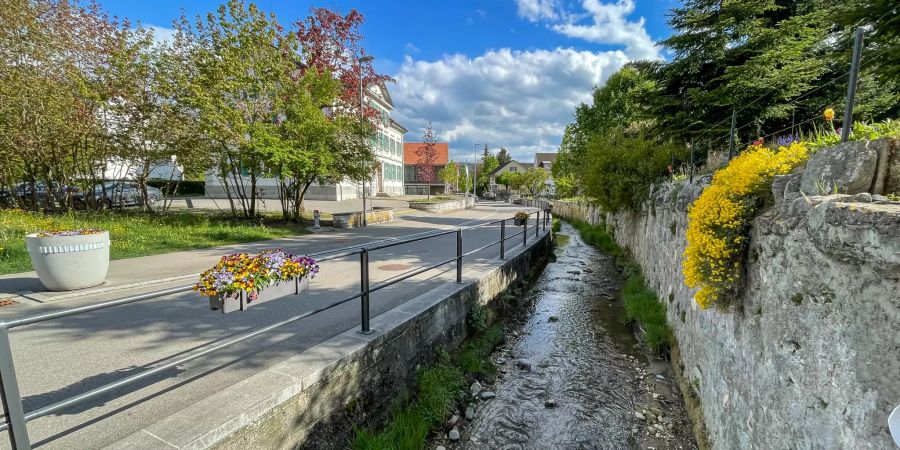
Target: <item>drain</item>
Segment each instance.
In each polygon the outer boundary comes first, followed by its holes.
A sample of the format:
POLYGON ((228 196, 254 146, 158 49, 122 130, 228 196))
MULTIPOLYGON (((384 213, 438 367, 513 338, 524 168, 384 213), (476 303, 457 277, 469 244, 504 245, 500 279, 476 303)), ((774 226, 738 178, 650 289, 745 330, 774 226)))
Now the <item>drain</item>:
POLYGON ((0 299, 0 307, 16 305, 18 302, 13 300, 9 298, 4 298, 6 299, 0 299))
POLYGON ((377 266, 377 269, 385 271, 404 271, 412 268, 412 266, 405 264, 387 264, 385 265, 377 266))

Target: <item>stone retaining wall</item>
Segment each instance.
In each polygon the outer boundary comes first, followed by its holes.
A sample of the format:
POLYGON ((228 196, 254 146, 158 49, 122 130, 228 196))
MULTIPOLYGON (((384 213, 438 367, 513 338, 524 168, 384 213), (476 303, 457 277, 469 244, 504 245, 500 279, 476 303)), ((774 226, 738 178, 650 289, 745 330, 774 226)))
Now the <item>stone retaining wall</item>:
MULTIPOLYGON (((362 211, 357 212, 341 213, 333 213, 333 228, 355 228, 360 226, 362 222, 362 211)), ((385 223, 393 221, 393 208, 387 207, 373 207, 372 210, 366 212, 366 220, 367 224, 385 223)))
POLYGON ((628 247, 643 270, 646 280, 667 306, 667 318, 675 332, 681 352, 684 374, 701 401, 710 444, 717 449, 770 448, 822 449, 827 448, 884 449, 893 447, 886 424, 889 412, 900 403, 900 205, 870 191, 892 192, 899 170, 890 166, 900 159, 900 148, 894 140, 842 144, 816 153, 802 170, 776 179, 772 186, 775 204, 752 222, 746 263, 746 283, 738 306, 729 311, 701 310, 693 300, 694 290, 686 288, 681 271, 688 208, 709 182, 709 176, 696 178, 694 183, 669 183, 656 186, 640 212, 604 214, 589 206, 554 202, 554 214, 600 224, 603 218, 621 245, 628 247), (840 195, 819 195, 836 189, 840 195))
POLYGON ((471 197, 466 197, 464 198, 449 200, 435 203, 413 202, 408 203, 410 208, 437 214, 440 214, 463 209, 470 209, 475 207, 475 198, 471 197))

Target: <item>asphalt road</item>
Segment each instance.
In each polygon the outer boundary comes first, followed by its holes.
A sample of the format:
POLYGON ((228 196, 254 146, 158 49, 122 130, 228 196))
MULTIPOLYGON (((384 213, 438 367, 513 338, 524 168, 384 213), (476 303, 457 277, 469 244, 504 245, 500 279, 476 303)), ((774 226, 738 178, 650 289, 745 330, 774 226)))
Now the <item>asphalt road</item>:
MULTIPOLYGON (((208 301, 192 292, 174 295, 15 329, 11 335, 18 377, 27 412, 121 379, 147 368, 202 349, 226 339, 344 298, 359 291, 359 266, 357 254, 347 258, 323 263, 320 274, 300 302, 276 301, 258 305, 248 311, 226 315, 208 310, 208 301)), ((350 302, 191 362, 101 398, 71 407, 62 413, 43 417, 28 423, 34 447, 75 449, 98 448, 109 444, 314 345, 359 324, 359 302, 350 302)), ((406 271, 429 265, 455 256, 455 234, 371 252, 370 261, 372 284, 395 277, 406 271), (407 267, 384 267, 389 264, 407 267)), ((371 308, 373 317, 445 282, 455 279, 455 266, 445 266, 371 294, 371 308)), ((509 217, 520 207, 492 203, 455 215, 405 217, 406 221, 423 223, 418 231, 509 217)), ((463 233, 464 253, 499 239, 499 226, 487 226, 463 233)), ((28 313, 72 307, 98 301, 94 297, 62 301, 28 309, 28 313)), ((499 249, 496 245, 469 257, 466 261, 497 257, 499 249)), ((508 241, 508 246, 521 245, 520 236, 508 241)), ((409 228, 400 235, 413 235, 415 228, 409 228)), ((0 444, 10 446, 4 432, 0 444)), ((349 244, 333 241, 335 247, 349 244)), ((518 230, 510 226, 509 235, 518 230)))

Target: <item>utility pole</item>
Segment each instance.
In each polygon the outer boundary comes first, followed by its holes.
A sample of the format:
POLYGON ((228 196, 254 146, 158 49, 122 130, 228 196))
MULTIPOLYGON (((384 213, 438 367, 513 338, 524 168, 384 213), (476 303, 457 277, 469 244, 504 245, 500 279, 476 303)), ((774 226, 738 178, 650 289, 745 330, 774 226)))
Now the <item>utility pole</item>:
POLYGON ((695 141, 693 137, 691 140, 690 149, 690 164, 689 177, 689 181, 692 185, 693 181, 693 175, 695 162, 694 155, 694 145, 695 141))
MULTIPOLYGON (((365 63, 371 62, 375 58, 372 56, 365 56, 357 58, 359 74, 358 72, 360 90, 359 95, 359 112, 361 121, 365 121, 364 106, 364 84, 362 66, 365 63)), ((366 183, 365 180, 362 184, 362 227, 367 227, 367 220, 366 215, 367 211, 366 198, 366 183)), ((371 182, 371 176, 367 170, 368 181, 371 182)))
POLYGON ((733 157, 734 153, 734 136, 735 132, 736 112, 733 107, 732 115, 730 131, 729 142, 729 149, 728 158, 729 162, 733 157))
POLYGON ((846 102, 841 133, 841 142, 845 142, 848 140, 850 131, 852 126, 852 117, 859 72, 859 64, 861 56, 863 40, 863 31, 862 27, 858 27, 855 31, 853 53, 846 102))

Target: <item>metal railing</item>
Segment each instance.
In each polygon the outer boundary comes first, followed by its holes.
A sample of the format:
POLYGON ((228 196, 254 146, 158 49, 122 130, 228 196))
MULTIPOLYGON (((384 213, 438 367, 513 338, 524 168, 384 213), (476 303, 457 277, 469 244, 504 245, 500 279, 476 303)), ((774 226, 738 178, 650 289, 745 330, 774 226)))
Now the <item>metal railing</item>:
MULTIPOLYGON (((0 323, 0 393, 5 413, 4 420, 0 425, 0 431, 7 430, 13 450, 31 449, 31 444, 26 423, 47 415, 59 412, 68 407, 96 397, 254 337, 360 298, 361 334, 373 334, 370 323, 370 294, 433 269, 456 262, 456 283, 462 283, 463 258, 499 244, 500 259, 505 259, 507 240, 522 235, 522 246, 527 246, 530 219, 524 223, 520 232, 506 236, 506 222, 512 219, 501 219, 468 227, 436 232, 427 232, 417 237, 339 249, 308 254, 321 263, 359 254, 360 274, 360 292, 314 310, 305 312, 224 341, 194 353, 154 367, 122 379, 25 413, 16 373, 9 334, 12 329, 85 313, 191 291, 194 285, 177 287, 59 311, 37 314, 0 323), (374 251, 439 237, 456 234, 456 255, 441 262, 407 272, 375 285, 370 285, 369 268, 369 254, 374 251), (463 232, 500 223, 500 239, 463 254, 463 232)), ((528 214, 536 214, 534 231, 538 237, 542 226, 545 231, 551 220, 549 212, 544 210, 543 223, 539 210, 528 214)))

